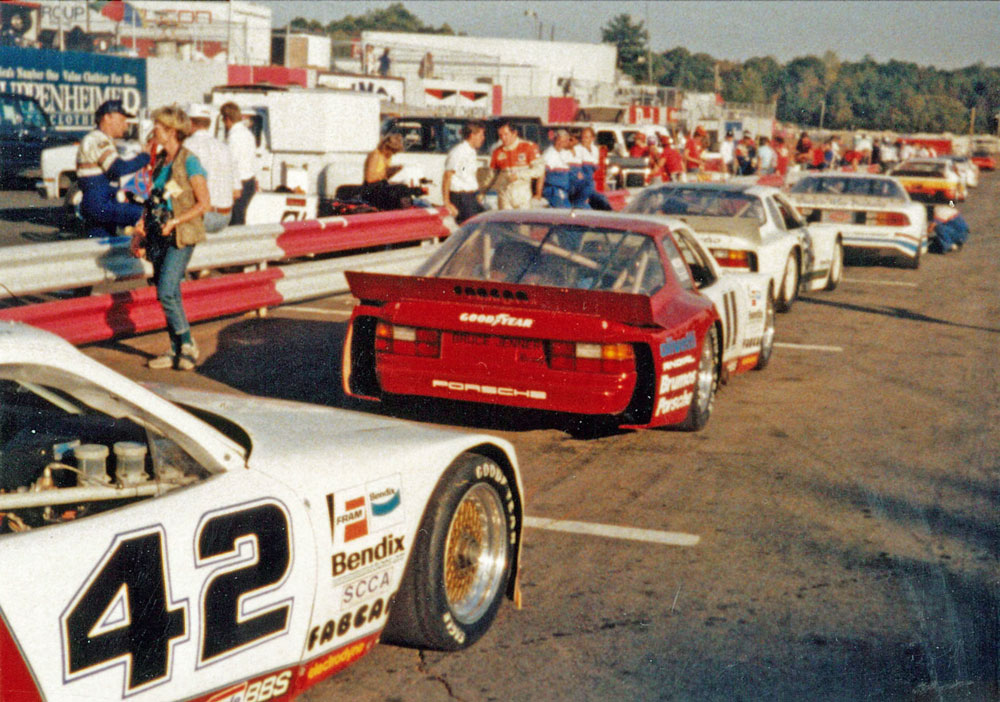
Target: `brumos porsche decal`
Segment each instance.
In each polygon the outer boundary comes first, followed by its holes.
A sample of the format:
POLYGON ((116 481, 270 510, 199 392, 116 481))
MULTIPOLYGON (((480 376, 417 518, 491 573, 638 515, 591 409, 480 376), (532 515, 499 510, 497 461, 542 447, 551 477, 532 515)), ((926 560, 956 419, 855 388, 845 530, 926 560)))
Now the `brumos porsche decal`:
POLYGON ((696 364, 696 358, 690 351, 695 350, 697 343, 695 333, 691 331, 678 339, 669 339, 661 343, 659 348, 662 361, 657 403, 654 416, 658 417, 688 407, 693 399, 693 389, 698 371, 694 368, 687 368, 696 364))
POLYGON ((103 556, 60 615, 64 685, 103 670, 121 666, 124 697, 171 680, 175 647, 190 645, 192 630, 199 631, 197 665, 198 669, 287 633, 294 598, 272 595, 286 582, 293 560, 291 522, 287 508, 278 501, 267 499, 223 508, 203 515, 194 533, 195 568, 205 576, 196 583, 184 583, 185 592, 178 592, 178 584, 171 581, 165 528, 159 524, 115 535, 103 556), (255 604, 252 614, 240 610, 241 601, 252 598, 255 604))

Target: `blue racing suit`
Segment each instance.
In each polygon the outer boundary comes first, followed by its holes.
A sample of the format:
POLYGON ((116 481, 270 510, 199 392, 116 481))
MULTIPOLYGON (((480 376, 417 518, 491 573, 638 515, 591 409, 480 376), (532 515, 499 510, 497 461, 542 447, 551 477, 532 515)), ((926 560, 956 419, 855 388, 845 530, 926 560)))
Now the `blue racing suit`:
POLYGON ((143 215, 143 205, 117 201, 117 180, 123 176, 141 169, 150 163, 150 155, 144 152, 131 159, 121 159, 110 137, 99 130, 94 130, 86 135, 80 144, 77 156, 77 182, 82 194, 80 211, 86 223, 89 236, 115 236, 117 227, 135 225, 143 215))

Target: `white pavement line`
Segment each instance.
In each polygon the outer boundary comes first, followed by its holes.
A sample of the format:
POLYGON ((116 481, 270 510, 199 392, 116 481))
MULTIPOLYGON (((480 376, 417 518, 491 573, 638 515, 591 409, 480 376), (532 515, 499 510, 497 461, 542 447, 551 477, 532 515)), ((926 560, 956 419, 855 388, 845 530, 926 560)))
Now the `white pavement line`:
POLYGON ((534 517, 524 517, 524 526, 548 530, 579 534, 680 546, 693 546, 699 543, 701 536, 685 533, 660 531, 593 523, 550 519, 534 517))
POLYGON ((801 350, 821 351, 830 352, 842 352, 844 348, 837 346, 813 345, 789 343, 775 342, 773 346, 777 347, 801 350))
POLYGON ((344 315, 349 316, 353 310, 342 310, 308 307, 298 307, 284 306, 280 308, 283 311, 295 311, 309 313, 329 315, 344 315))
POLYGON ((917 283, 900 281, 890 281, 870 280, 847 278, 842 278, 842 282, 853 283, 866 284, 890 286, 909 287, 917 288, 918 287, 917 283))

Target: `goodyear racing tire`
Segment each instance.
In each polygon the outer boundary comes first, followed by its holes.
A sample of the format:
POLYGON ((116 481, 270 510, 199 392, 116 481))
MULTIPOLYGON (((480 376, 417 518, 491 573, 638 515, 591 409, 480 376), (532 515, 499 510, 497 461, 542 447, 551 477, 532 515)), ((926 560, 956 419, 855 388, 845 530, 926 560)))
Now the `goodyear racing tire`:
POLYGON ((791 308, 798 295, 800 276, 798 258, 794 250, 792 251, 787 259, 782 279, 776 301, 776 310, 779 312, 788 312, 791 308))
POLYGON ((775 331, 775 306, 772 292, 769 288, 768 292, 764 317, 764 328, 757 362, 754 368, 756 370, 763 370, 768 364, 773 351, 775 331))
POLYGON ((719 364, 717 334, 716 327, 712 326, 707 332, 703 341, 701 354, 697 371, 693 394, 687 415, 678 428, 687 431, 697 431, 702 429, 707 423, 710 417, 719 380, 719 364))
POLYGON ((919 268, 921 259, 922 247, 918 246, 916 254, 912 257, 904 257, 899 259, 900 265, 902 268, 915 270, 919 268))
POLYGON ((515 521, 505 497, 510 488, 499 465, 491 459, 467 452, 456 459, 441 478, 427 506, 399 589, 390 606, 389 619, 381 638, 385 642, 434 650, 459 650, 472 645, 490 628, 506 591, 517 536, 512 531, 515 521))
POLYGON ((839 239, 835 242, 831 260, 830 269, 825 286, 825 290, 832 291, 836 289, 843 276, 843 259, 844 253, 841 241, 839 239))

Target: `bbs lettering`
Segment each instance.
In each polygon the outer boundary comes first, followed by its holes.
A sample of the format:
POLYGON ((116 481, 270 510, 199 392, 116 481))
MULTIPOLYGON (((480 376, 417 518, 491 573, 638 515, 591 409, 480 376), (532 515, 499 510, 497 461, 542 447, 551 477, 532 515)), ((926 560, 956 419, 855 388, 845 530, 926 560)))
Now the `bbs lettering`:
POLYGON ((266 702, 272 698, 279 697, 287 691, 291 675, 291 671, 287 671, 252 683, 248 687, 243 702, 266 702))
POLYGON ((339 618, 328 620, 322 627, 316 626, 310 630, 307 643, 307 650, 311 650, 317 645, 321 646, 330 642, 337 638, 346 636, 352 631, 363 627, 374 622, 387 613, 387 604, 383 598, 379 598, 370 605, 366 604, 361 606, 356 610, 342 614, 339 618))

